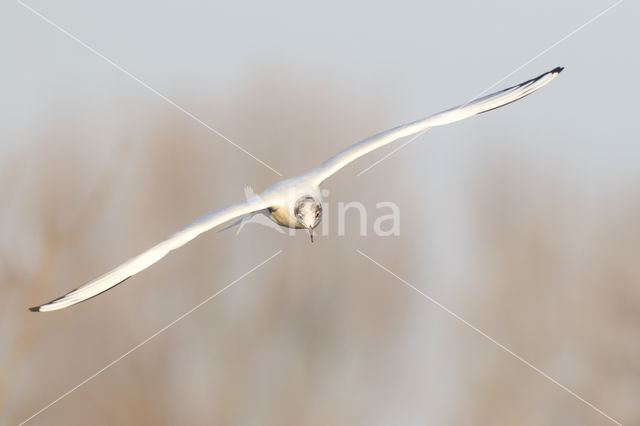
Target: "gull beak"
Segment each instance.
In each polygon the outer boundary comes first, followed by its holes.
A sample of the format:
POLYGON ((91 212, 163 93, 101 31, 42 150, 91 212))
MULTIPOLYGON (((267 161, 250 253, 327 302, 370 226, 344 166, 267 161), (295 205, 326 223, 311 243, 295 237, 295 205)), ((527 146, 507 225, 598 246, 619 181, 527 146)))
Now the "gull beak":
POLYGON ((314 239, 313 241, 313 228, 311 225, 308 229, 311 241, 313 243, 314 239))

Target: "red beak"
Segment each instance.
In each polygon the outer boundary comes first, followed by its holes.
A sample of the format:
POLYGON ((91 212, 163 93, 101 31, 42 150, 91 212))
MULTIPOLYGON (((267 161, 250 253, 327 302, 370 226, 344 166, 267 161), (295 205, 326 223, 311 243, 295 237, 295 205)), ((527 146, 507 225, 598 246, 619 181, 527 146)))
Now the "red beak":
POLYGON ((309 234, 311 239, 312 244, 314 240, 313 239, 313 227, 310 226, 308 229, 309 230, 309 234))

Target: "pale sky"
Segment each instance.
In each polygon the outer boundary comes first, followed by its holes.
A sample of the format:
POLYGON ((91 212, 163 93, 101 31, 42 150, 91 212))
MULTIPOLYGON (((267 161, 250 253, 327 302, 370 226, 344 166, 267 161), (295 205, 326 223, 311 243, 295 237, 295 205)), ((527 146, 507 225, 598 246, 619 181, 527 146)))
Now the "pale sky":
MULTIPOLYGON (((373 102, 393 102, 394 112, 380 129, 435 112, 473 97, 543 51, 611 5, 614 1, 552 1, 522 2, 506 1, 460 2, 323 2, 322 6, 297 2, 134 2, 116 1, 105 3, 66 1, 54 3, 32 0, 28 4, 154 88, 198 114, 198 104, 223 94, 232 98, 244 92, 248 82, 265 72, 281 73, 293 81, 320 81, 349 90, 350 96, 373 102)), ((638 2, 627 0, 512 75, 493 89, 515 84, 558 65, 567 67, 561 82, 543 95, 527 100, 526 111, 546 120, 539 129, 547 135, 561 134, 566 155, 578 162, 605 161, 615 169, 626 165, 639 153, 636 142, 635 97, 640 60, 636 54, 638 37, 638 2)), ((6 1, 0 6, 3 23, 0 30, 3 59, 2 150, 36 120, 44 123, 62 96, 87 108, 118 108, 130 98, 160 104, 164 101, 18 4, 6 1)), ((509 131, 518 129, 522 110, 504 109, 500 127, 509 131)), ((214 119, 213 125, 233 134, 235 130, 214 119)), ((294 87, 284 95, 300 103, 294 87)), ((240 141, 249 148, 256 141, 240 141)))

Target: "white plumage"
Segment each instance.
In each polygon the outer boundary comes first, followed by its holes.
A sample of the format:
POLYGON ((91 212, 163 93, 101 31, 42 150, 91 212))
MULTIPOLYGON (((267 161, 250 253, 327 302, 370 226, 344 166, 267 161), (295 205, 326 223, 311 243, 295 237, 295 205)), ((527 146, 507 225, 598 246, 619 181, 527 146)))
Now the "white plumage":
POLYGON ((319 185, 332 175, 356 159, 380 147, 404 137, 418 133, 432 127, 448 124, 509 104, 530 94, 548 83, 562 71, 563 67, 558 67, 535 78, 520 84, 410 123, 396 127, 365 139, 346 148, 330 158, 317 167, 299 176, 278 182, 267 189, 262 193, 244 202, 235 204, 215 210, 194 221, 156 245, 120 265, 114 269, 55 300, 29 310, 43 312, 61 309, 91 298, 113 287, 154 264, 171 251, 180 247, 202 233, 231 220, 248 214, 263 211, 275 222, 283 226, 308 229, 313 241, 313 230, 320 221, 322 210, 322 199, 319 185))

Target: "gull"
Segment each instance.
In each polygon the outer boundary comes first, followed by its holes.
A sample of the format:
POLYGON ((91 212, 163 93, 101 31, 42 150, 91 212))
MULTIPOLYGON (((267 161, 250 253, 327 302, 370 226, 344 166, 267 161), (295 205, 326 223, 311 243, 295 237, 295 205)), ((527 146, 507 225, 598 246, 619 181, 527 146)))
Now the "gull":
POLYGON ((277 224, 289 228, 306 229, 313 243, 313 231, 320 222, 322 214, 322 198, 319 186, 328 178, 353 161, 374 150, 404 137, 422 132, 429 128, 456 122, 498 108, 516 101, 532 93, 550 82, 562 71, 562 66, 554 69, 522 83, 432 115, 382 132, 351 145, 331 157, 318 166, 298 176, 277 182, 258 195, 254 195, 245 201, 217 209, 197 219, 151 248, 119 265, 114 269, 66 294, 45 304, 29 308, 31 311, 44 312, 62 309, 96 296, 112 288, 157 262, 170 252, 182 246, 204 232, 234 219, 241 219, 236 223, 241 223, 242 219, 257 214, 263 214, 277 224))

